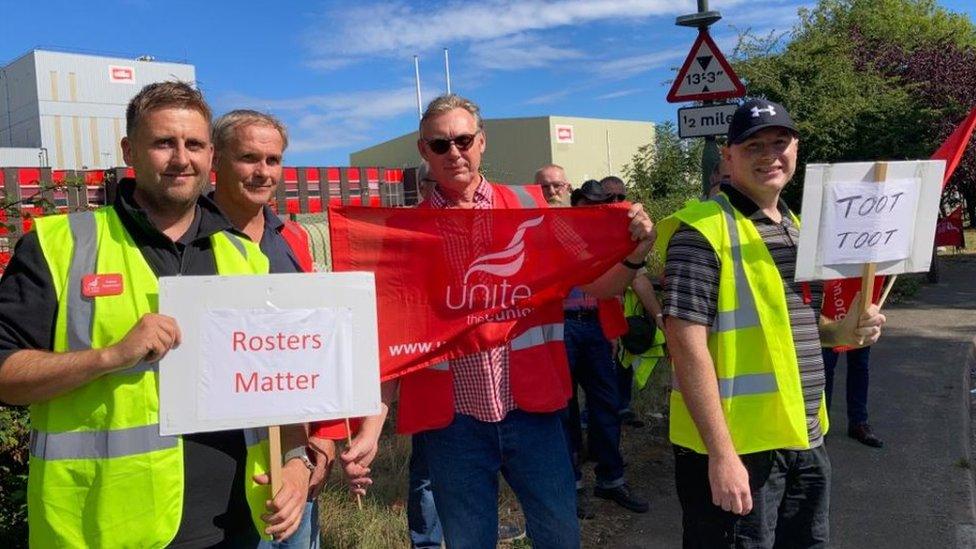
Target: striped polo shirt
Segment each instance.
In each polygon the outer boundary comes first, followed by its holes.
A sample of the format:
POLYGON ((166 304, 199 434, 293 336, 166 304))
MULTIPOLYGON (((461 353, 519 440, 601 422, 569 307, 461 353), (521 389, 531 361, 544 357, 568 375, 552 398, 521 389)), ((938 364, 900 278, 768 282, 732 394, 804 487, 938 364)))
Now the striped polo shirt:
MULTIPOLYGON (((799 229, 793 222, 787 205, 781 200, 778 206, 783 218, 778 224, 766 216, 753 201, 729 184, 723 184, 720 189, 727 195, 732 206, 745 217, 751 220, 769 251, 783 281, 806 412, 808 432, 811 448, 822 444, 823 436, 818 414, 825 383, 824 370, 818 324, 824 288, 820 282, 801 283, 794 280, 799 229)), ((720 275, 720 263, 717 254, 702 234, 687 225, 682 225, 674 234, 668 245, 663 288, 663 314, 701 325, 711 326, 716 316, 720 275)))

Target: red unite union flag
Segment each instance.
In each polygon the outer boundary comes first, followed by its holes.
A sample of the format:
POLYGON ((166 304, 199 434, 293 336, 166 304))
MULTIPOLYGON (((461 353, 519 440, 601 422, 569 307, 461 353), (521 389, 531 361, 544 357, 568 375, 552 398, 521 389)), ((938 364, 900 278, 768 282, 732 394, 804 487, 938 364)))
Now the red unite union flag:
POLYGON ((631 252, 635 245, 628 233, 627 204, 580 208, 466 210, 341 207, 330 207, 329 214, 334 271, 374 271, 377 290, 381 375, 385 381, 435 363, 499 346, 522 332, 520 327, 561 319, 562 300, 572 287, 591 282, 631 252))

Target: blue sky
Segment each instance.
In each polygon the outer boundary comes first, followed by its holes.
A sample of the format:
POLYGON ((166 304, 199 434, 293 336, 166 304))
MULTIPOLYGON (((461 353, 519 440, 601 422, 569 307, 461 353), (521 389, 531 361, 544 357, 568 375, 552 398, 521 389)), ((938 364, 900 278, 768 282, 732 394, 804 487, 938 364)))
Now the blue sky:
MULTIPOLYGON (((400 0, 237 2, 222 1, 142 0, 49 2, 0 0, 0 62, 4 63, 34 47, 53 46, 132 56, 150 54, 160 59, 185 60, 195 65, 199 84, 217 113, 236 108, 257 108, 275 113, 285 121, 292 133, 287 165, 347 165, 349 152, 395 137, 416 128, 413 55, 420 55, 422 94, 425 102, 445 90, 443 47, 450 49, 452 90, 478 101, 486 118, 555 115, 660 121, 674 118, 677 106, 664 101, 673 67, 680 64, 696 35, 693 30, 673 25, 675 16, 697 11, 694 0, 562 0, 404 1, 400 0)), ((710 7, 724 16, 713 28, 713 38, 729 54, 740 31, 786 31, 794 24, 798 7, 813 5, 813 0, 712 0, 710 7)), ((976 3, 966 0, 940 0, 941 6, 976 16, 976 3)))

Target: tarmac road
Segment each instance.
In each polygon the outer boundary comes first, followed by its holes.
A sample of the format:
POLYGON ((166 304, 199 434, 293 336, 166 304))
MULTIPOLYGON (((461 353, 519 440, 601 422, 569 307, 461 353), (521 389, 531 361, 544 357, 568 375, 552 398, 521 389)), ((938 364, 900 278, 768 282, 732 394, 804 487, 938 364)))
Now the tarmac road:
MULTIPOLYGON (((944 262, 939 285, 924 285, 912 300, 885 308, 889 323, 881 340, 872 350, 869 401, 870 422, 886 447, 873 450, 846 437, 845 370, 842 359, 838 366, 831 417, 832 425, 826 442, 833 467, 831 507, 831 548, 940 548, 975 547, 976 517, 973 502, 973 485, 968 447, 970 436, 967 358, 976 335, 976 256, 957 256, 944 262)), ((649 514, 620 517, 624 533, 599 540, 601 546, 626 548, 647 547, 680 547, 680 512, 673 488, 673 466, 670 451, 664 451, 663 439, 655 438, 656 448, 633 449, 628 477, 652 501, 649 514)))

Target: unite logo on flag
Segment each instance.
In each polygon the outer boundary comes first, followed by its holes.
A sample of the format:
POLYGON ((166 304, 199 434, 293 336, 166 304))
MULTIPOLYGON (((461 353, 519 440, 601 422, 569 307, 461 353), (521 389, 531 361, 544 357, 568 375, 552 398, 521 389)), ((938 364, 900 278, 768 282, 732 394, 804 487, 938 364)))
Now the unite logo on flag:
POLYGON ((531 307, 515 308, 518 301, 532 297, 532 290, 524 284, 511 284, 508 278, 518 273, 524 265, 526 252, 524 239, 526 230, 541 225, 544 215, 525 221, 518 226, 510 242, 500 251, 483 255, 474 259, 464 275, 460 289, 448 285, 445 290, 445 302, 448 308, 454 310, 478 310, 480 314, 469 314, 467 318, 468 325, 489 321, 507 321, 526 317, 533 311, 531 307), (469 282, 472 275, 481 272, 501 278, 500 282, 492 284, 473 284, 469 282))

